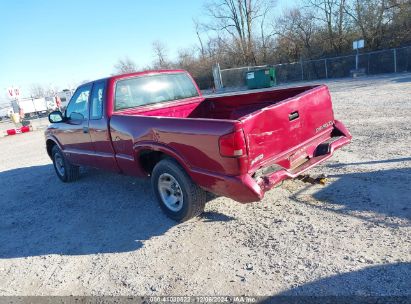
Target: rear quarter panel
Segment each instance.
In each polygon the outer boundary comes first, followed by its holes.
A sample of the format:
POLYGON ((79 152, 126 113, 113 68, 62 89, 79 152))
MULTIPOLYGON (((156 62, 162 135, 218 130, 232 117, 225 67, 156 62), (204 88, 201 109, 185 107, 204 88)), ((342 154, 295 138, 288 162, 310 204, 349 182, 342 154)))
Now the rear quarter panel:
POLYGON ((220 174, 231 175, 235 175, 239 174, 239 170, 238 159, 232 158, 224 158, 220 156, 218 140, 220 136, 234 131, 238 122, 226 120, 196 119, 180 118, 133 116, 134 115, 114 114, 111 119, 110 124, 112 139, 119 165, 123 172, 127 174, 142 176, 148 175, 142 169, 139 163, 139 154, 144 150, 148 150, 161 151, 175 158, 186 170, 190 174, 191 171, 206 171, 220 174))

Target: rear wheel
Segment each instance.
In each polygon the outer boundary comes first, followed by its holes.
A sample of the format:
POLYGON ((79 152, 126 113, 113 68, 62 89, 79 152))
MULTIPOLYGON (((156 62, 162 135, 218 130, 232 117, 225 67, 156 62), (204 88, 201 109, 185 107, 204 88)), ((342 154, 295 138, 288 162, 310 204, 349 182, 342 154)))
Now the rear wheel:
POLYGON ((64 182, 71 182, 79 179, 80 173, 79 167, 71 164, 69 162, 64 156, 64 155, 57 145, 55 145, 52 149, 52 157, 53 163, 57 176, 64 182))
POLYGON ((151 179, 152 187, 158 202, 163 211, 171 218, 177 221, 183 222, 201 214, 203 212, 207 198, 206 192, 196 185, 182 168, 172 159, 163 159, 154 167, 151 179))

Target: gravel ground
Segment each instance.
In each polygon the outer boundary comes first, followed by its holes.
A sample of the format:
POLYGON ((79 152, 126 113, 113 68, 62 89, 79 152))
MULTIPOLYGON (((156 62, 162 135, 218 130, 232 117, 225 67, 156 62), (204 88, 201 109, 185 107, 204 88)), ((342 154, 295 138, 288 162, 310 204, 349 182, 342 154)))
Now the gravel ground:
POLYGON ((314 175, 324 173, 330 178, 325 186, 308 184, 298 180, 288 181, 268 193, 261 203, 243 205, 226 198, 217 198, 209 203, 202 217, 179 225, 165 217, 156 204, 151 193, 149 182, 93 169, 84 169, 81 180, 69 185, 59 182, 46 155, 42 131, 0 138, 1 161, 0 166, 0 295, 278 295, 411 295, 411 204, 411 74, 397 75, 328 82, 333 98, 335 115, 347 125, 354 137, 352 144, 337 152, 331 160, 309 172, 314 175))

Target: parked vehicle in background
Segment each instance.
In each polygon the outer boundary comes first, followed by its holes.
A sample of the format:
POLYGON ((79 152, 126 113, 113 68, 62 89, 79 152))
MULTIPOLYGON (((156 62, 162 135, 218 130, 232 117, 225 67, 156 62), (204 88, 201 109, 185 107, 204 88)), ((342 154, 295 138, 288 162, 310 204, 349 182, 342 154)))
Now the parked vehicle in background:
POLYGON ((22 98, 17 101, 13 101, 15 107, 20 109, 20 110, 24 115, 24 117, 28 118, 38 116, 46 116, 50 112, 56 109, 56 106, 53 98, 47 98, 41 97, 43 98, 22 98))
POLYGON ((79 166, 91 166, 138 177, 150 177, 154 193, 163 211, 174 220, 183 221, 198 215, 203 211, 208 192, 228 197, 243 203, 259 201, 264 197, 264 193, 285 179, 295 177, 332 156, 335 150, 350 142, 351 136, 343 124, 334 118, 329 90, 325 85, 316 85, 283 89, 248 92, 204 98, 189 74, 182 70, 152 71, 113 76, 81 85, 75 92, 63 114, 57 110, 49 115, 51 124, 45 133, 47 152, 52 160, 58 177, 64 182, 70 182, 79 178, 79 166))
POLYGON ((70 90, 66 89, 62 91, 57 93, 57 95, 60 99, 61 103, 61 107, 62 109, 66 109, 67 106, 73 94, 74 93, 70 90))
POLYGON ((14 113, 13 110, 14 109, 10 106, 5 106, 7 107, 0 108, 0 120, 3 120, 7 118, 10 118, 12 113, 14 113))

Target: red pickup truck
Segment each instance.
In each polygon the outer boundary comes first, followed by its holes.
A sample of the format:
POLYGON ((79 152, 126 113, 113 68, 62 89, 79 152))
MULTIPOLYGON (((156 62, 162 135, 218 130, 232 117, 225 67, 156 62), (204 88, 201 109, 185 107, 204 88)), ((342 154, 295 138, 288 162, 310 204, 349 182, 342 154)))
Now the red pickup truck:
POLYGON ((73 95, 64 114, 58 111, 53 112, 48 116, 51 124, 45 132, 47 152, 52 160, 58 177, 64 182, 70 182, 79 178, 79 166, 90 166, 138 177, 151 177, 152 188, 161 207, 168 216, 178 221, 183 221, 198 215, 203 211, 207 198, 207 192, 228 197, 243 203, 259 201, 264 197, 264 193, 283 180, 296 177, 303 172, 329 158, 335 150, 350 142, 352 136, 342 123, 334 119, 330 95, 326 85, 318 85, 281 89, 277 89, 204 97, 189 74, 182 70, 163 70, 127 74, 109 77, 81 85, 73 95))

